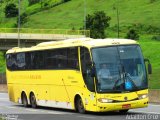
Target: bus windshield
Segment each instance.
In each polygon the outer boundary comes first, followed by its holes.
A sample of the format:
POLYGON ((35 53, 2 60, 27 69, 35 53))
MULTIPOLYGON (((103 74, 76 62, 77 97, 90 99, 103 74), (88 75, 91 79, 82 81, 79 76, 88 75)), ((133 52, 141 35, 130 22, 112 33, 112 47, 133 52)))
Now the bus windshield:
POLYGON ((140 47, 137 45, 125 45, 123 46, 117 46, 105 47, 93 48, 92 50, 93 60, 95 65, 96 77, 96 82, 97 92, 120 92, 135 91, 145 89, 148 87, 146 72, 144 61, 141 51, 140 47))

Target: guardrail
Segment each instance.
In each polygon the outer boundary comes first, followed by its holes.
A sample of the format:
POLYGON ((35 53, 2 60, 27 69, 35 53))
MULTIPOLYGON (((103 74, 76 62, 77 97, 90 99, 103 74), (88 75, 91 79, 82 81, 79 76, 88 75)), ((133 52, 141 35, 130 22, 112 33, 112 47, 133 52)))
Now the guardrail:
MULTIPOLYGON (((24 28, 20 28, 20 33, 24 33, 35 34, 54 34, 69 35, 83 35, 87 37, 90 37, 90 30, 75 30, 61 29, 38 29, 24 28)), ((0 28, 0 33, 18 33, 18 28, 0 28)))

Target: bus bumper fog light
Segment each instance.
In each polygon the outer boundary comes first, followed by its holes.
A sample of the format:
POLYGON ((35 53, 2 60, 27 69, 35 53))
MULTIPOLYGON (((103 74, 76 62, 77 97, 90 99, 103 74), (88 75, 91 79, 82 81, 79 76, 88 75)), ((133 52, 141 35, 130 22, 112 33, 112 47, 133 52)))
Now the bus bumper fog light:
POLYGON ((114 100, 103 98, 98 99, 99 102, 104 103, 112 103, 113 101, 114 100))
POLYGON ((148 97, 148 94, 142 94, 138 95, 139 99, 144 99, 148 97))

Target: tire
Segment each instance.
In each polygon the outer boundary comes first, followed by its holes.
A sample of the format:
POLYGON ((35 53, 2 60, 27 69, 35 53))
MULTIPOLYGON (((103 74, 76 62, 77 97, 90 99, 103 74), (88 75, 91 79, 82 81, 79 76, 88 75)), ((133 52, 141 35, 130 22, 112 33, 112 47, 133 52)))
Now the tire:
POLYGON ((119 113, 124 114, 125 114, 130 110, 128 109, 124 110, 119 110, 119 113))
POLYGON ((28 107, 28 102, 27 97, 25 93, 22 93, 22 98, 21 96, 22 103, 24 107, 28 107))
POLYGON ((30 103, 32 108, 36 108, 37 106, 36 98, 34 94, 32 93, 31 92, 30 99, 30 103))
POLYGON ((81 113, 82 114, 86 113, 85 112, 85 110, 83 102, 81 98, 79 97, 77 97, 75 104, 77 112, 81 113))

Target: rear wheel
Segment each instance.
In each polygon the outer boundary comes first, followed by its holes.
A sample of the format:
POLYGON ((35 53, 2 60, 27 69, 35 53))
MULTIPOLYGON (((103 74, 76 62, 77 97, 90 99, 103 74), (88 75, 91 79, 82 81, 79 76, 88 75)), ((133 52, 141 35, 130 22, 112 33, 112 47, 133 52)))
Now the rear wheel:
POLYGON ((124 110, 119 110, 119 113, 124 114, 125 114, 130 110, 128 109, 124 110))
POLYGON ((36 108, 37 106, 36 98, 34 94, 32 92, 30 96, 30 101, 32 108, 36 108))
POLYGON ((25 93, 22 93, 21 99, 22 101, 22 103, 24 107, 28 107, 28 102, 27 97, 25 93))
POLYGON ((85 110, 83 102, 81 98, 79 97, 78 96, 75 103, 76 107, 76 110, 80 113, 84 114, 85 112, 85 110))

